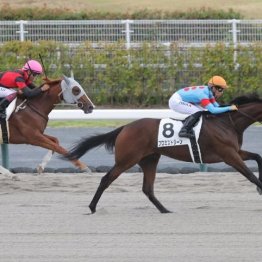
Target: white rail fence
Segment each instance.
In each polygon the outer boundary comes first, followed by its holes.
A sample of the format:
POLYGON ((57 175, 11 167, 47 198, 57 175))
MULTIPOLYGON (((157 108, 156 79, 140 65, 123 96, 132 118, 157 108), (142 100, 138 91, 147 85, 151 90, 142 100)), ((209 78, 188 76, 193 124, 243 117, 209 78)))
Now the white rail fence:
POLYGON ((50 40, 57 41, 69 44, 79 44, 84 41, 88 41, 94 43, 124 41, 128 49, 131 46, 145 41, 163 43, 181 42, 185 44, 192 44, 199 46, 209 43, 223 42, 232 44, 243 44, 262 41, 262 20, 239 20, 233 19, 231 20, 50 20, 28 21, 21 20, 19 21, 0 21, 0 43, 14 40, 18 40, 22 41, 29 40, 36 42, 43 40, 50 40))
MULTIPOLYGON (((159 118, 174 117, 174 111, 167 109, 96 109, 90 114, 84 114, 82 110, 73 109, 71 110, 52 110, 49 116, 49 120, 89 120, 102 119, 106 120, 119 119, 133 119, 133 120, 146 117, 155 118, 159 118)), ((183 117, 182 113, 180 116, 183 117)))

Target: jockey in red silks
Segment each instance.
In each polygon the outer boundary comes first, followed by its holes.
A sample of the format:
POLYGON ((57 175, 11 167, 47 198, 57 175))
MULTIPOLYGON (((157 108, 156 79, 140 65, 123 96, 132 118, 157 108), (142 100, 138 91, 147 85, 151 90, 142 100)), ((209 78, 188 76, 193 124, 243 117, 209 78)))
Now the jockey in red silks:
POLYGON ((177 112, 184 114, 191 114, 185 120, 179 134, 180 137, 194 138, 194 133, 192 129, 199 119, 203 111, 208 111, 213 114, 218 114, 230 111, 238 110, 235 105, 220 107, 216 100, 222 96, 224 90, 228 88, 226 81, 220 76, 214 76, 208 81, 208 85, 187 87, 179 90, 173 94, 169 100, 169 108, 177 112))
POLYGON ((0 119, 6 117, 5 111, 7 107, 16 97, 17 93, 22 94, 26 97, 32 97, 36 96, 49 89, 49 85, 45 85, 40 88, 36 88, 33 82, 37 76, 42 74, 43 70, 41 65, 38 61, 34 60, 28 60, 25 64, 21 69, 5 71, 0 73, 0 119))

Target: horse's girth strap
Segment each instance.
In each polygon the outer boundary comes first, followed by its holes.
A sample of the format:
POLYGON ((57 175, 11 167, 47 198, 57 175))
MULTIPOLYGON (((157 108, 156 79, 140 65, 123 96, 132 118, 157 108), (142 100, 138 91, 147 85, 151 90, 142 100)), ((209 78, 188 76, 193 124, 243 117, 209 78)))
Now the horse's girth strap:
POLYGON ((2 138, 4 144, 8 144, 9 143, 8 134, 6 119, 2 119, 0 120, 1 122, 2 138))

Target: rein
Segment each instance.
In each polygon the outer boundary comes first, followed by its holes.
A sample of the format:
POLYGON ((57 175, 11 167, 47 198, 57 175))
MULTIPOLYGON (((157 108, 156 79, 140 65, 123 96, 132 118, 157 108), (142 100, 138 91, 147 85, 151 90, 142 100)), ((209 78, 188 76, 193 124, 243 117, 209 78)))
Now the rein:
MULTIPOLYGON (((27 102, 27 104, 31 110, 38 114, 40 116, 47 121, 50 119, 44 115, 40 112, 39 113, 38 109, 29 102, 27 102)), ((62 99, 63 101, 62 95, 63 97, 63 93, 62 89, 60 93, 59 91, 58 97, 61 103, 62 99)))
POLYGON ((60 102, 63 101, 63 92, 62 87, 60 92, 59 92, 58 96, 60 100, 60 102))
MULTIPOLYGON (((249 119, 253 122, 257 122, 262 123, 262 121, 259 121, 255 118, 245 113, 240 110, 236 111, 238 112, 242 115, 249 119)), ((231 113, 229 113, 229 118, 236 132, 237 131, 238 131, 235 126, 235 124, 232 118, 231 113)))
POLYGON ((34 107, 31 103, 27 101, 27 104, 29 108, 43 118, 47 121, 50 119, 44 115, 40 112, 39 112, 37 108, 34 107))
MULTIPOLYGON (((49 120, 49 118, 40 112, 39 111, 35 106, 26 99, 17 107, 16 111, 20 111, 18 110, 23 109, 27 106, 23 106, 23 104, 27 104, 27 105, 32 111, 36 113, 40 116, 47 121, 49 120)), ((63 99, 62 98, 63 92, 62 89, 60 93, 59 91, 58 97, 60 101, 60 103, 63 99)))
POLYGON ((255 122, 257 122, 262 123, 262 121, 259 121, 255 118, 239 110, 238 111, 239 113, 251 120, 255 122))
POLYGON ((228 115, 229 115, 229 118, 231 123, 233 127, 236 132, 237 133, 238 133, 238 129, 236 127, 231 115, 231 111, 228 115))

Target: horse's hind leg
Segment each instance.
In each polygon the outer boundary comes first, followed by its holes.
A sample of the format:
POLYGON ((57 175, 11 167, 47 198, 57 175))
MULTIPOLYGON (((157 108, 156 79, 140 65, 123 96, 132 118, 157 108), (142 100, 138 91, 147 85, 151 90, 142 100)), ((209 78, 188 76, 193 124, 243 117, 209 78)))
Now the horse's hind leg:
POLYGON ((92 213, 95 213, 96 211, 96 207, 99 200, 106 188, 108 188, 113 181, 126 169, 120 168, 122 169, 117 168, 116 165, 106 174, 106 175, 102 177, 101 181, 97 190, 89 206, 90 209, 92 213))
POLYGON ((153 154, 143 158, 139 163, 140 167, 141 167, 144 173, 143 186, 143 191, 145 194, 161 213, 170 213, 170 211, 165 208, 154 195, 154 184, 156 173, 157 165, 159 161, 160 155, 158 154, 153 154))

